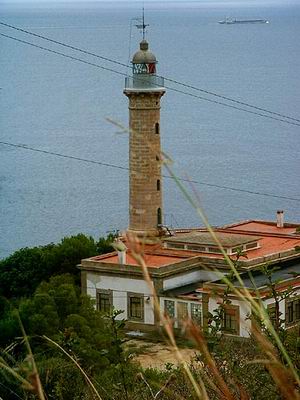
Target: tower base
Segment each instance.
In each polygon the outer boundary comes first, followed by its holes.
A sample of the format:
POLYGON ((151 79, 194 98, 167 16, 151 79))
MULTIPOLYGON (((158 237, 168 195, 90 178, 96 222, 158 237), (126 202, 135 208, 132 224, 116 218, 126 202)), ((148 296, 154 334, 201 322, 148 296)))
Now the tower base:
POLYGON ((158 229, 139 230, 132 229, 128 229, 127 231, 128 235, 136 236, 139 238, 149 239, 154 238, 161 236, 161 231, 158 229))

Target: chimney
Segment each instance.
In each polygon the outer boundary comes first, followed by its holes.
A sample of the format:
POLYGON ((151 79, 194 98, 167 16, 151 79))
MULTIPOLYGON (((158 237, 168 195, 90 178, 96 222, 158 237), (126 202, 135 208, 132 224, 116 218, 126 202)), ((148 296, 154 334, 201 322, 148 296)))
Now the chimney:
POLYGON ((284 226, 284 211, 282 210, 278 210, 277 213, 277 227, 279 228, 283 228, 284 226))
POLYGON ((120 250, 122 251, 118 251, 118 260, 119 264, 124 265, 126 264, 126 250, 120 250))
POLYGON ((116 251, 117 251, 118 257, 118 261, 120 265, 125 265, 126 263, 126 254, 127 248, 124 243, 120 240, 117 240, 112 244, 116 251))

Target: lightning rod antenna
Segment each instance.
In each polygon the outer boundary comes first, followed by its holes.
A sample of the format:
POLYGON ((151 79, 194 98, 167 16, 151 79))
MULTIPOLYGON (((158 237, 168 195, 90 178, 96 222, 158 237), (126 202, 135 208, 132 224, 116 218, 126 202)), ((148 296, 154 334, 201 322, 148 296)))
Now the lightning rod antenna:
POLYGON ((144 7, 143 5, 142 12, 142 17, 133 19, 136 20, 137 20, 141 23, 136 24, 135 26, 142 32, 143 40, 145 40, 146 32, 146 28, 150 25, 145 23, 145 16, 144 7))
POLYGON ((144 4, 143 6, 143 13, 142 17, 143 29, 143 41, 145 38, 145 27, 146 29, 144 14, 144 4))

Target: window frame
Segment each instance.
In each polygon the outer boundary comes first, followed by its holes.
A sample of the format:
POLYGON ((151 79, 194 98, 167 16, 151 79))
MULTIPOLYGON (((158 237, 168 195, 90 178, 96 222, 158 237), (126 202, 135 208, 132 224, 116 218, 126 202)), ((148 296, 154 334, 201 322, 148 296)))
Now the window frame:
POLYGON ((204 253, 207 253, 206 249, 208 249, 204 246, 203 246, 195 244, 187 244, 186 249, 192 251, 204 253))
POLYGON ((174 300, 166 299, 164 299, 164 312, 169 318, 174 319, 175 319, 175 311, 176 305, 174 300), (168 309, 168 305, 171 305, 172 307, 172 313, 170 313, 168 309))
POLYGON ((227 304, 223 306, 223 312, 222 323, 221 328, 223 333, 234 335, 240 335, 240 307, 237 305, 227 304), (226 320, 226 315, 231 316, 229 317, 234 316, 235 326, 235 328, 229 328, 225 326, 226 320), (230 313, 227 312, 229 311, 230 313))
POLYGON ((173 250, 171 249, 176 249, 185 250, 185 245, 181 243, 173 242, 166 242, 166 248, 170 249, 173 250))
POLYGON ((191 320, 196 324, 200 326, 202 326, 203 322, 203 315, 202 304, 200 303, 191 303, 190 306, 190 312, 191 320), (198 309, 196 313, 195 312, 195 308, 197 308, 198 309))
POLYGON ((287 327, 294 326, 300 323, 300 293, 299 295, 293 296, 286 299, 285 304, 285 324, 287 327), (292 319, 290 320, 289 316, 291 311, 292 319))
POLYGON ((177 318, 176 316, 177 324, 178 328, 180 328, 185 325, 184 324, 187 319, 189 319, 189 303, 185 301, 180 301, 180 300, 176 302, 176 304, 177 318))
POLYGON ((100 312, 104 313, 109 314, 112 312, 113 306, 113 291, 109 289, 96 289, 96 309, 100 312), (109 308, 107 311, 106 309, 102 310, 100 307, 100 301, 99 297, 102 295, 106 295, 109 302, 109 308))
POLYGON ((144 321, 144 317, 145 319, 144 312, 144 294, 141 293, 129 292, 127 294, 127 319, 131 321, 145 322, 144 321), (140 316, 133 316, 132 313, 131 302, 133 298, 135 298, 139 299, 140 307, 140 316))
POLYGON ((221 254, 222 254, 222 250, 220 248, 212 246, 208 247, 207 246, 208 252, 208 253, 221 254))
POLYGON ((267 310, 269 318, 271 322, 274 327, 276 326, 276 304, 275 302, 267 305, 267 310))

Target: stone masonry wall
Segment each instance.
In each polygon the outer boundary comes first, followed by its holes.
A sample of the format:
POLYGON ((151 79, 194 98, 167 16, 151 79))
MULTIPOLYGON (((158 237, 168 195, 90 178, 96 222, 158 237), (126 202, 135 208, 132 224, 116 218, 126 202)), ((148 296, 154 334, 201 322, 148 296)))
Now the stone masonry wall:
POLYGON ((160 99, 165 91, 154 91, 152 92, 125 92, 129 99, 129 105, 130 115, 129 122, 130 132, 129 155, 129 166, 130 170, 129 177, 130 192, 129 205, 129 230, 134 231, 141 235, 157 235, 158 213, 159 208, 162 216, 162 189, 160 151, 161 153, 160 136, 160 99))

